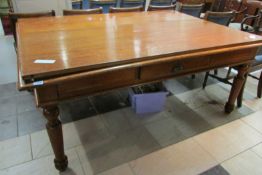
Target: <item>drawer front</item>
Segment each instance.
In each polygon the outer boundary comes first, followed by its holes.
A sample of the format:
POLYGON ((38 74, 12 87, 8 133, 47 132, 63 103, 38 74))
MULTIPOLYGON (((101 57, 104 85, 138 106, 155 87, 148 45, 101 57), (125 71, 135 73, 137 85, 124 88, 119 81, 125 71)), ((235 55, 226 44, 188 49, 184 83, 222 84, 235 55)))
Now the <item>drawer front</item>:
POLYGON ((202 68, 207 68, 209 65, 209 59, 208 57, 194 58, 196 57, 192 58, 189 59, 173 61, 164 63, 147 66, 141 68, 141 80, 157 79, 157 78, 173 76, 185 73, 189 71, 193 71, 193 70, 202 68))
POLYGON ((209 70, 222 67, 227 67, 227 66, 240 64, 252 60, 256 52, 256 49, 245 49, 247 50, 243 50, 231 52, 226 52, 218 54, 215 54, 207 56, 191 57, 191 58, 172 61, 159 64, 156 64, 142 67, 141 72, 140 79, 145 81, 148 80, 153 80, 175 76, 194 73, 201 71, 209 70))
POLYGON ((127 85, 136 83, 136 76, 137 72, 136 69, 126 69, 124 70, 112 72, 108 72, 85 78, 79 79, 74 80, 62 83, 58 85, 58 91, 60 99, 83 95, 86 95, 103 91, 109 90, 120 87, 127 86, 127 85))

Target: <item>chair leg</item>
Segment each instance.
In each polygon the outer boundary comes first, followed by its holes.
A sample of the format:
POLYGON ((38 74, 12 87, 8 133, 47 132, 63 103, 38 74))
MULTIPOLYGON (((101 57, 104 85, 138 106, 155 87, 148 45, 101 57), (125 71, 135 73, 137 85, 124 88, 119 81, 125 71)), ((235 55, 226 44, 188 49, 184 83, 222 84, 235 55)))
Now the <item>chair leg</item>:
POLYGON ((226 77, 228 79, 230 75, 232 69, 233 68, 229 67, 226 77))
POLYGON ((261 98, 262 92, 262 70, 261 72, 258 85, 257 92, 257 97, 260 98, 261 98))
POLYGON ((245 81, 242 88, 241 89, 241 90, 237 98, 237 107, 240 107, 238 108, 242 107, 242 103, 243 99, 244 90, 247 79, 247 75, 245 75, 245 81))
POLYGON ((191 77, 193 79, 195 79, 195 74, 192 74, 191 77))
POLYGON ((205 89, 207 82, 209 74, 209 70, 208 72, 206 72, 204 80, 202 87, 204 89, 205 89))

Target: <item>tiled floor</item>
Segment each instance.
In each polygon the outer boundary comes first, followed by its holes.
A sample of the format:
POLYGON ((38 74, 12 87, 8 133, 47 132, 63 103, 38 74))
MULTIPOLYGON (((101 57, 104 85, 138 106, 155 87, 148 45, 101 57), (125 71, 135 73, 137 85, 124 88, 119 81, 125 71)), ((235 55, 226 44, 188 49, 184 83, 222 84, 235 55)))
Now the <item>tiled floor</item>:
MULTIPOLYGON (((112 175, 161 175, 200 174, 204 175, 253 174, 261 174, 262 152, 262 101, 255 97, 256 81, 249 78, 244 97, 243 107, 235 109, 229 116, 223 112, 223 106, 227 99, 230 87, 210 79, 205 90, 201 89, 204 74, 197 74, 194 80, 189 76, 165 81, 165 85, 173 93, 167 99, 164 111, 158 113, 142 115, 135 114, 127 102, 127 89, 122 89, 102 94, 64 102, 60 106, 60 117, 63 125, 65 149, 69 159, 69 169, 61 174, 112 175)), ((17 92, 15 82, 15 78, 11 76, 0 80, 0 131, 0 175, 26 174, 58 174, 53 165, 53 155, 50 143, 45 129, 45 120, 40 109, 36 109, 32 94, 25 92, 17 92)), ((4 42, 7 47, 12 47, 10 38, 4 42)), ((16 62, 8 62, 11 67, 15 66, 16 62)), ((220 70, 219 73, 225 74, 225 70, 220 70)))

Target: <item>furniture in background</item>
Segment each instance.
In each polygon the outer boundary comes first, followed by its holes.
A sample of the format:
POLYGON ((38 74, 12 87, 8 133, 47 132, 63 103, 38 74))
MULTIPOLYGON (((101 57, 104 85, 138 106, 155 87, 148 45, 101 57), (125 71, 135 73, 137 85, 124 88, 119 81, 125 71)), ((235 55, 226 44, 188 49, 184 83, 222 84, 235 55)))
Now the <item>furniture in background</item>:
POLYGON ((90 0, 90 8, 97 8, 101 7, 103 8, 103 12, 106 13, 110 12, 109 11, 109 8, 112 7, 116 7, 117 5, 117 0, 90 0))
POLYGON ((224 25, 224 26, 228 26, 234 17, 234 12, 215 12, 207 11, 204 17, 205 20, 213 22, 217 24, 224 25))
MULTIPOLYGON (((248 75, 258 80, 257 95, 258 98, 261 98, 262 88, 262 72, 261 72, 259 78, 251 74, 256 71, 261 71, 262 68, 262 47, 260 47, 255 57, 255 58, 250 65, 250 67, 248 71, 245 76, 245 82, 248 75)), ((258 9, 259 13, 255 16, 251 16, 247 15, 246 16, 241 23, 237 29, 242 31, 246 31, 246 32, 258 34, 259 32, 260 25, 259 22, 261 19, 262 14, 261 10, 258 9), (253 25, 244 24, 246 23, 248 19, 251 19, 255 21, 251 24, 253 25)), ((209 76, 216 79, 221 82, 225 83, 226 84, 232 85, 233 84, 229 81, 234 77, 230 76, 232 69, 237 69, 237 67, 229 67, 226 77, 221 77, 215 74, 211 74, 210 72, 206 72, 205 78, 203 84, 203 88, 205 88, 207 83, 208 78, 209 76)), ((237 106, 240 107, 242 106, 243 95, 244 91, 244 85, 237 99, 237 106)))
POLYGON ((152 11, 167 10, 175 10, 176 6, 175 5, 163 6, 159 6, 149 5, 148 10, 148 11, 152 11))
POLYGON ((179 11, 186 14, 196 17, 200 18, 200 16, 204 6, 204 4, 182 4, 178 7, 178 11, 179 11))
POLYGON ((72 9, 83 9, 83 0, 72 0, 72 9))
POLYGON ((13 12, 13 8, 11 0, 0 0, 0 17, 1 23, 0 25, 3 25, 0 27, 3 27, 3 34, 6 35, 12 34, 12 31, 9 18, 8 15, 9 12, 13 12))
POLYGON ((109 12, 109 13, 113 13, 128 12, 135 12, 144 11, 144 7, 143 6, 140 6, 136 7, 131 7, 127 8, 129 7, 123 8, 110 7, 109 12))
POLYGON ((77 15, 81 15, 96 14, 102 14, 103 12, 103 11, 102 7, 93 9, 79 10, 63 10, 63 16, 68 16, 77 15))
POLYGON ((18 29, 17 33, 19 37, 18 44, 18 86, 20 90, 33 90, 37 106, 43 108, 43 114, 47 120, 46 126, 55 157, 54 163, 58 170, 63 171, 67 169, 68 161, 64 151, 62 125, 59 119, 59 111, 58 104, 62 101, 118 88, 160 81, 173 77, 192 74, 222 67, 228 67, 237 66, 238 74, 234 79, 228 100, 225 106, 225 112, 230 113, 234 108, 234 104, 243 86, 249 65, 253 60, 258 47, 262 45, 262 37, 256 36, 251 39, 249 33, 231 30, 213 23, 204 21, 181 13, 171 13, 167 11, 158 11, 153 13, 132 12, 132 15, 125 13, 118 13, 107 15, 90 15, 94 22, 86 23, 86 16, 81 15, 68 18, 55 18, 51 20, 44 18, 40 18, 32 20, 21 20, 18 24, 18 29), (42 52, 47 53, 45 57, 56 61, 52 64, 35 64, 34 60, 43 58, 42 52), (81 35, 81 46, 74 44, 78 42, 81 35), (61 32, 66 37, 61 37, 61 32), (46 39, 48 35, 51 39, 46 39), (42 24, 40 28, 38 23, 42 24), (173 33, 176 28, 176 34, 173 33), (221 36, 227 36, 222 39, 221 36), (186 35, 182 34, 186 31, 186 35))
POLYGON ((120 3, 120 7, 134 7, 141 6, 145 7, 145 5, 146 1, 144 0, 121 0, 120 3))
POLYGON ((17 38, 16 33, 17 35, 16 26, 17 20, 23 18, 38 18, 42 17, 55 16, 55 11, 53 10, 51 11, 46 12, 30 13, 9 13, 9 17, 11 24, 12 31, 14 36, 15 43, 14 43, 16 48, 17 45, 17 38))
POLYGON ((173 2, 173 0, 150 0, 150 1, 149 5, 160 6, 168 6, 172 4, 173 2))

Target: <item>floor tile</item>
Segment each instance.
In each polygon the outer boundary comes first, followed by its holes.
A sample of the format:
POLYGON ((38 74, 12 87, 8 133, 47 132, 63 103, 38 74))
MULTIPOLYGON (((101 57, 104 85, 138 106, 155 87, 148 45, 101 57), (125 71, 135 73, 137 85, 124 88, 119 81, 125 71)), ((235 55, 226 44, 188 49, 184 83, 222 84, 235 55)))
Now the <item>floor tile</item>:
POLYGON ((260 132, 262 133, 262 120, 261 115, 262 117, 262 111, 257 111, 259 112, 256 112, 241 119, 243 121, 252 127, 256 129, 260 132))
POLYGON ((213 103, 215 104, 209 104, 193 110, 200 116, 213 127, 217 127, 235 120, 241 118, 245 116, 253 113, 254 111, 250 109, 244 105, 240 108, 237 108, 229 114, 225 113, 224 110, 224 105, 213 103))
POLYGON ((206 152, 195 142, 191 139, 189 139, 168 147, 135 160, 130 163, 131 168, 133 169, 136 175, 148 175, 146 174, 155 175, 173 175, 175 174, 184 175, 198 174, 209 169, 218 163, 206 152))
POLYGON ((77 148, 78 154, 85 170, 86 174, 89 172, 99 173, 117 166, 129 161, 133 160, 144 155, 152 152, 158 149, 160 149, 160 145, 156 141, 145 128, 136 128, 138 129, 128 132, 124 132, 119 136, 98 145, 92 149, 89 148, 85 145, 77 148))
MULTIPOLYGON (((91 149, 98 146, 104 142, 108 139, 112 139, 105 127, 103 123, 99 117, 91 117, 93 118, 89 118, 66 124, 63 125, 63 131, 64 143, 65 149, 69 149, 76 146, 83 144, 87 145, 88 148, 91 149)), ((34 159, 48 155, 49 155, 53 153, 51 145, 46 130, 41 130, 43 131, 36 132, 32 134, 31 135, 32 148, 33 156, 34 159)))
POLYGON ((256 97, 252 99, 245 99, 243 102, 243 104, 252 109, 255 111, 262 110, 262 100, 256 97))
POLYGON ((15 98, 3 97, 5 98, 0 98, 0 116, 1 118, 12 115, 16 115, 17 111, 16 100, 15 98))
POLYGON ((68 168, 65 172, 59 173, 59 171, 55 169, 53 162, 54 157, 53 155, 51 156, 45 157, 38 159, 16 166, 10 168, 3 171, 5 174, 3 175, 12 175, 16 174, 23 175, 60 175, 58 174, 65 175, 84 175, 84 173, 82 167, 75 149, 72 149, 65 152, 68 158, 68 168))
POLYGON ((17 115, 18 117, 18 135, 20 136, 33 133, 34 132, 39 131, 45 129, 46 121, 46 120, 43 115, 41 111, 39 110, 32 110, 34 111, 29 111, 21 113, 17 115))
POLYGON ((171 118, 165 118, 161 120, 154 122, 149 123, 145 125, 145 126, 150 133, 158 142, 162 147, 165 147, 171 144, 173 144, 185 139, 186 139, 186 135, 185 137, 182 132, 175 126, 177 126, 176 122, 173 118, 169 117, 171 118))
POLYGON ((101 113, 101 117, 105 122, 105 123, 108 128, 110 132, 116 135, 121 134, 123 132, 131 129, 131 126, 127 118, 124 113, 120 108, 119 110, 117 110, 109 112, 102 114, 101 113))
POLYGON ((201 175, 231 175, 220 165, 218 165, 200 174, 201 175))
POLYGON ((248 150, 222 163, 222 165, 230 174, 231 175, 261 175, 262 173, 262 168, 261 163, 262 165, 262 161, 261 157, 260 157, 253 152, 249 150, 248 150))
POLYGON ((119 109, 120 109, 127 106, 126 101, 123 101, 120 96, 118 92, 116 91, 110 91, 112 92, 103 93, 95 96, 91 96, 90 99, 92 103, 95 107, 99 113, 104 113, 119 109))
POLYGON ((15 165, 20 164, 24 162, 32 160, 31 152, 30 139, 28 135, 26 136, 18 137, 16 138, 7 140, 0 142, 0 158, 1 156, 0 163, 0 169, 2 169, 10 167, 15 165))
POLYGON ((9 116, 5 118, 0 118, 0 141, 6 140, 12 138, 17 137, 18 133, 17 128, 17 119, 16 115, 14 116, 9 116))
POLYGON ((183 93, 189 90, 188 89, 188 88, 179 82, 178 81, 177 79, 167 79, 169 80, 165 80, 164 83, 165 87, 171 92, 172 92, 172 93, 177 95, 178 94, 183 93))
POLYGON ((32 95, 34 94, 27 94, 23 95, 17 95, 16 97, 17 113, 21 113, 29 111, 32 111, 37 109, 35 99, 36 98, 32 95))
POLYGON ((123 116, 125 116, 129 122, 129 124, 133 127, 143 126, 144 125, 148 123, 154 122, 160 120, 161 120, 168 117, 166 110, 165 110, 161 112, 154 113, 142 114, 136 114, 132 108, 128 107, 129 108, 124 108, 120 110, 123 112, 123 116))
POLYGON ((99 174, 97 175, 134 175, 131 169, 128 164, 124 164, 122 165, 121 165, 112 169, 106 171, 99 174))
POLYGON ((262 143, 257 144, 259 145, 254 146, 251 150, 256 153, 256 154, 262 158, 262 143))
POLYGON ((83 98, 85 99, 74 100, 68 101, 61 103, 60 108, 60 116, 62 123, 66 123, 70 122, 75 121, 89 117, 94 116, 97 114, 95 109, 93 105, 90 102, 88 98, 83 98))
POLYGON ((198 143, 214 157, 215 157, 218 162, 222 162, 247 149, 257 144, 262 141, 262 135, 260 134, 255 130, 243 122, 239 120, 237 120, 227 124, 219 127, 196 136, 194 138, 198 143))
POLYGON ((183 135, 187 137, 191 137, 200 133, 204 132, 213 128, 208 122, 194 111, 190 109, 188 109, 188 110, 180 114, 180 113, 177 114, 173 112, 169 113, 169 116, 173 118, 175 120, 176 126, 183 134, 183 135))
POLYGON ((186 111, 190 111, 192 109, 189 106, 185 105, 185 103, 175 96, 171 96, 167 98, 166 103, 166 111, 167 109, 170 113, 174 113, 175 115, 179 115, 186 112, 186 111))
POLYGON ((0 46, 1 44, 0 51, 1 55, 0 62, 1 62, 0 67, 0 84, 5 84, 18 81, 17 80, 17 58, 13 43, 14 41, 12 36, 3 36, 5 37, 0 37, 0 46))
POLYGON ((9 83, 5 84, 0 84, 0 90, 1 94, 0 98, 7 97, 12 97, 16 95, 17 95, 18 91, 16 85, 16 83, 9 83))
POLYGON ((208 104, 212 104, 214 103, 223 105, 226 101, 228 97, 229 94, 230 93, 223 88, 222 88, 216 84, 215 85, 211 85, 206 87, 204 90, 201 88, 196 89, 177 95, 178 98, 184 103, 192 109, 195 109, 208 104))

